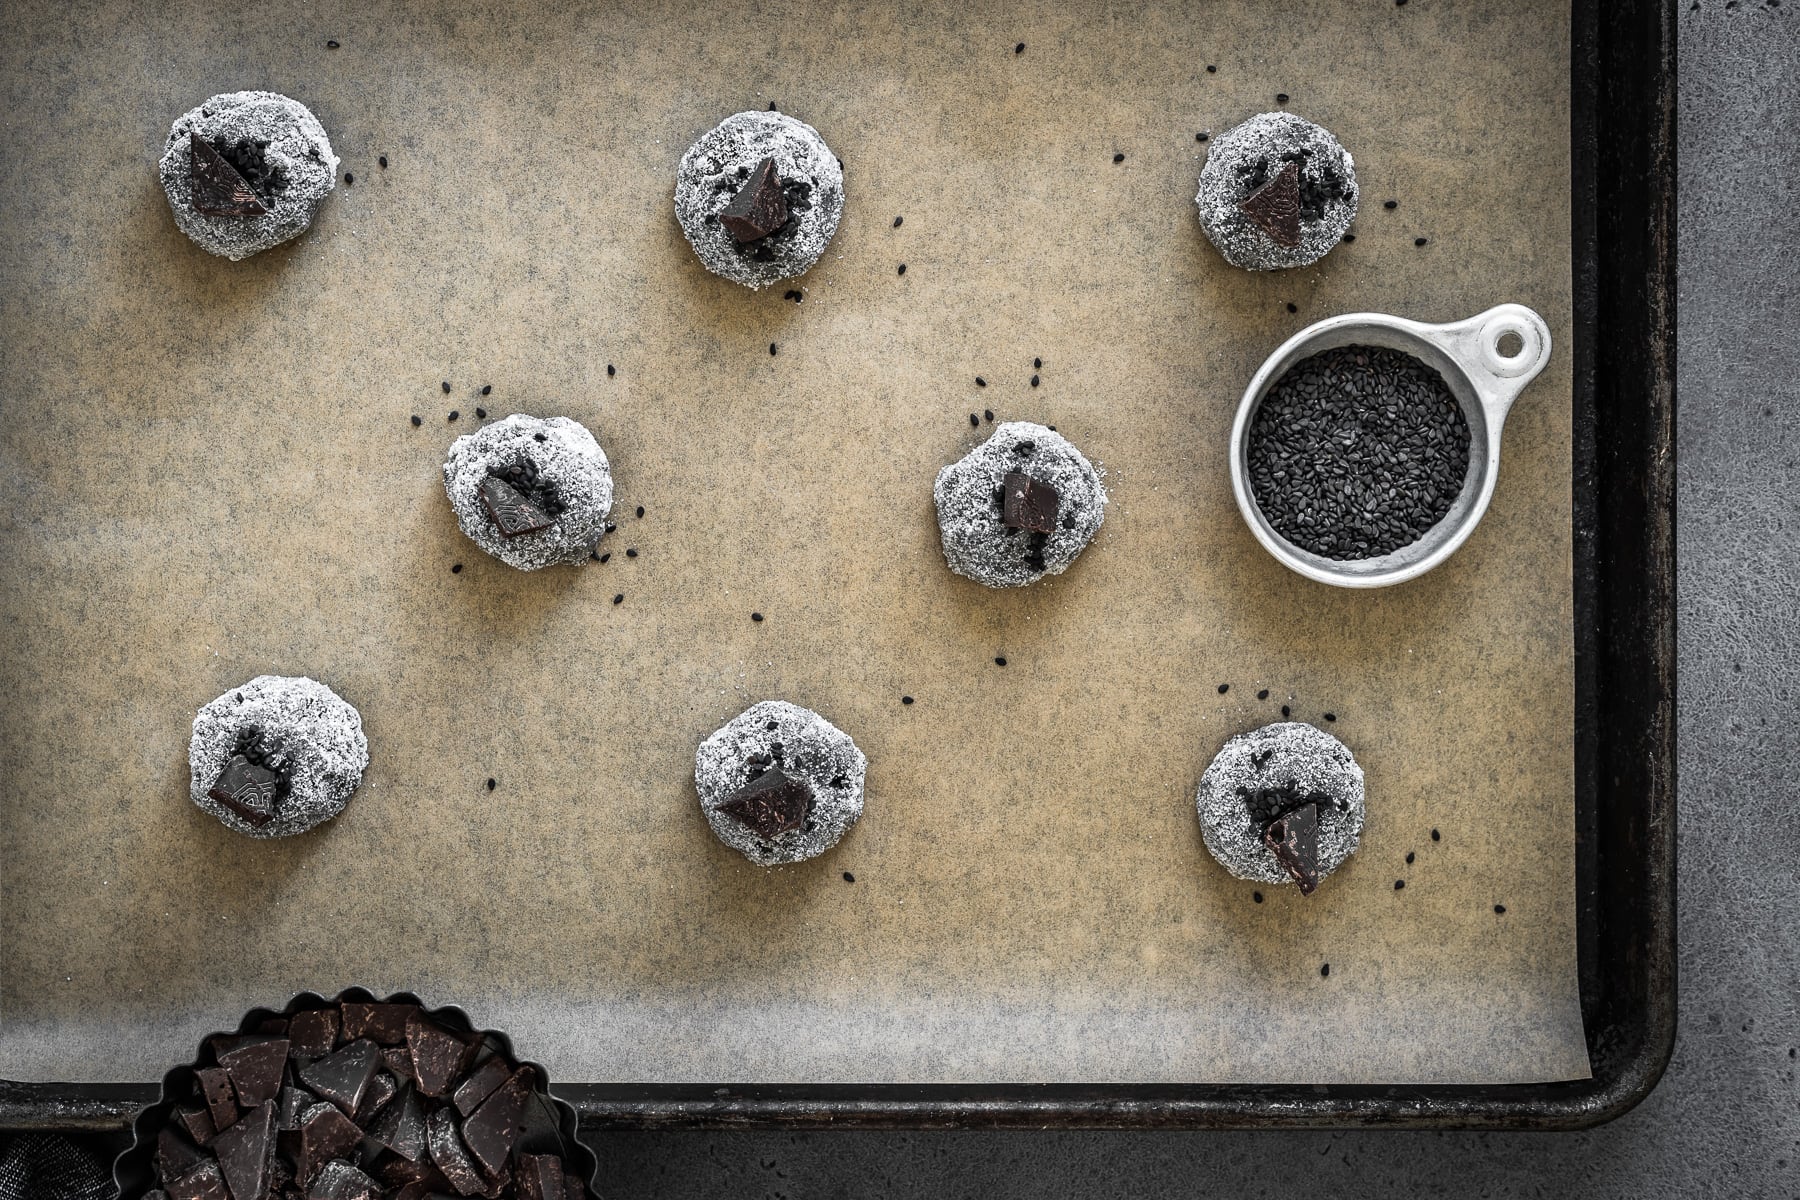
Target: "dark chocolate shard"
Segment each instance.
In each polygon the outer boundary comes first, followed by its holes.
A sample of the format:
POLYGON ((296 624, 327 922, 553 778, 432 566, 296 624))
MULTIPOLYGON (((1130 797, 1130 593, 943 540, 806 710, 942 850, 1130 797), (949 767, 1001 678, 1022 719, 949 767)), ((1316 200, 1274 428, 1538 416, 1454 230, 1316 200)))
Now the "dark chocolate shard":
POLYGON ((298 1129, 303 1122, 307 1111, 318 1103, 317 1099, 303 1089, 290 1085, 282 1088, 277 1104, 277 1128, 282 1131, 298 1129))
POLYGON ((752 172, 748 180, 720 214, 721 222, 739 244, 754 242, 778 230, 787 222, 789 214, 786 196, 776 172, 774 158, 765 156, 752 172))
POLYGON ((399 1092, 399 1085, 392 1076, 384 1070, 377 1071, 357 1108, 354 1118, 359 1124, 367 1126, 373 1118, 399 1092))
POLYGON ((511 1073, 511 1069, 504 1059, 496 1055, 482 1062, 455 1090, 453 1099, 456 1109, 466 1117, 504 1083, 511 1073))
POLYGON ((553 1155, 535 1154, 521 1154, 518 1159, 515 1170, 515 1187, 520 1200, 564 1200, 564 1175, 560 1158, 553 1155))
POLYGON ((306 1192, 307 1200, 380 1200, 385 1190, 372 1178, 350 1162, 343 1159, 335 1159, 322 1166, 306 1192))
POLYGON ((317 1058, 330 1054, 336 1045, 340 1025, 338 1012, 334 1009, 317 1009, 295 1014, 290 1023, 290 1054, 296 1058, 317 1058))
POLYGON ((217 1163, 207 1160, 179 1179, 162 1181, 171 1200, 230 1200, 223 1176, 217 1163))
POLYGON ((158 1133, 154 1159, 159 1178, 166 1180, 176 1179, 186 1175, 197 1165, 209 1159, 196 1146, 174 1129, 166 1128, 158 1133))
POLYGON ((226 1070, 233 1084, 240 1105, 250 1108, 276 1098, 279 1092, 290 1046, 289 1039, 280 1038, 243 1045, 220 1057, 219 1066, 226 1070))
POLYGON ((418 1006, 409 1004, 345 1003, 342 1007, 344 1037, 348 1040, 366 1038, 384 1046, 402 1045, 406 1040, 407 1026, 410 1018, 419 1012, 418 1006))
POLYGON ((267 1200, 270 1190, 275 1141, 275 1107, 272 1101, 264 1101, 230 1128, 218 1134, 213 1143, 226 1184, 233 1200, 267 1200))
POLYGON ((433 1097, 444 1096, 467 1060, 470 1048, 462 1039, 417 1014, 407 1023, 406 1036, 414 1077, 422 1094, 433 1097))
POLYGON ((1239 202, 1238 207, 1251 221, 1279 245, 1289 248, 1299 246, 1301 239, 1300 212, 1300 169, 1298 161, 1289 161, 1278 174, 1250 196, 1239 202))
POLYGON ((332 1055, 300 1068, 299 1075, 301 1082, 314 1093, 335 1104, 347 1115, 354 1114, 380 1063, 380 1049, 369 1041, 360 1039, 350 1043, 332 1055))
POLYGON ((282 1153, 293 1167, 295 1179, 304 1186, 328 1160, 346 1156, 356 1150, 363 1135, 361 1129, 329 1103, 311 1105, 295 1128, 279 1134, 278 1143, 282 1153))
POLYGON ((532 1091, 534 1075, 531 1069, 522 1067, 515 1072, 464 1122, 461 1132, 468 1149, 489 1176, 498 1175, 504 1168, 513 1146, 523 1129, 520 1122, 532 1091))
POLYGON ((814 797, 810 785, 787 774, 779 768, 770 768, 716 807, 768 841, 781 833, 802 828, 811 810, 814 797))
POLYGON ((579 1179, 572 1175, 565 1174, 564 1180, 565 1200, 589 1200, 589 1193, 585 1184, 579 1179))
POLYGON ((235 1093, 228 1074, 223 1068, 213 1067, 195 1070, 195 1076, 199 1085, 201 1096, 209 1110, 215 1129, 221 1131, 231 1126, 238 1119, 238 1110, 235 1100, 235 1093))
POLYGON ((416 1077, 410 1048, 405 1045, 382 1048, 382 1058, 385 1068, 400 1084, 416 1083, 416 1077))
POLYGON ((1316 803, 1308 803, 1290 811, 1270 823, 1264 830, 1263 839, 1278 861, 1298 885, 1303 895, 1309 895, 1318 887, 1318 820, 1316 803))
POLYGON ((491 518, 503 536, 510 538, 549 527, 555 522, 547 513, 505 481, 490 474, 482 482, 479 489, 480 496, 491 518))
POLYGON ((417 1162, 426 1153, 426 1129, 424 1109, 417 1093, 409 1086, 397 1098, 387 1105, 367 1131, 367 1137, 408 1162, 417 1162))
POLYGON ((190 132, 190 194, 193 208, 203 214, 221 216, 255 216, 267 214, 270 210, 232 163, 196 132, 190 132))
POLYGON ((470 1195, 483 1191, 485 1184, 464 1146, 456 1126, 454 1115, 447 1109, 438 1109, 427 1118, 427 1145, 432 1160, 459 1195, 470 1195))
POLYGON ((276 771, 251 763, 243 755, 233 755, 222 772, 211 786, 207 794, 255 827, 265 824, 273 818, 280 780, 276 771))
POLYGON ((186 1108, 177 1108, 176 1115, 177 1121, 189 1134, 196 1144, 204 1146, 209 1143, 217 1131, 208 1109, 204 1107, 186 1108))
POLYGON ((1055 532, 1059 506, 1059 494, 1053 486, 1020 472, 1008 472, 1003 479, 1003 522, 1007 527, 1047 534, 1055 532))

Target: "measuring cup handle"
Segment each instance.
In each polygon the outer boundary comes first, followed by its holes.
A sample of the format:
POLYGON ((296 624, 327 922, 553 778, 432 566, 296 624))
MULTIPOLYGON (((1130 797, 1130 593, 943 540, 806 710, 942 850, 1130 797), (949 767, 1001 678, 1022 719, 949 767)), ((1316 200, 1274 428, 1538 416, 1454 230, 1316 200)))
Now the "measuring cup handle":
POLYGON ((1460 363, 1475 386, 1493 434, 1498 435, 1510 407, 1524 387, 1540 373, 1550 358, 1552 343, 1547 323, 1534 311, 1522 305, 1509 303, 1497 306, 1460 322, 1439 327, 1440 343, 1460 363), (1501 345, 1509 336, 1518 339, 1518 351, 1505 354, 1501 345))

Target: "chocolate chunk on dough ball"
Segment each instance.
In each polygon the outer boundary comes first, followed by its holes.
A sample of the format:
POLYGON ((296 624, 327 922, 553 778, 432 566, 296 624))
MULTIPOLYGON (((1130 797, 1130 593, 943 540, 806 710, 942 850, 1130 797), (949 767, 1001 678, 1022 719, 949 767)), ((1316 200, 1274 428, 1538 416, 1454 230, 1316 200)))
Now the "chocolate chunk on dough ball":
POLYGON ((219 696, 196 713, 190 745, 191 799, 233 831, 261 840, 302 833, 340 814, 356 789, 370 760, 359 712, 327 686, 309 678, 262 675, 219 696))
POLYGON ((1290 112, 1260 113, 1218 137, 1211 143, 1195 200, 1205 234, 1230 264, 1250 270, 1272 270, 1306 266, 1319 260, 1340 242, 1357 213, 1358 193, 1352 157, 1329 131, 1290 112))
POLYGON ((756 704, 705 739, 695 751, 695 783, 703 813, 717 838, 761 867, 795 863, 817 857, 837 844, 862 814, 866 758, 850 737, 817 713, 780 700, 756 704))
POLYGON ((608 458, 589 430, 565 416, 544 419, 516 413, 455 440, 442 467, 445 490, 462 531, 490 555, 525 572, 554 564, 585 564, 605 531, 613 493, 608 458))
POLYGON ((216 95, 174 121, 159 166, 159 176, 177 226, 194 242, 210 253, 238 261, 283 243, 306 231, 335 182, 338 163, 323 126, 303 104, 274 92, 246 91, 216 95))
POLYGON ((819 260, 838 226, 844 203, 842 167, 815 128, 789 116, 774 111, 747 111, 730 116, 695 142, 680 161, 675 192, 676 216, 702 265, 715 274, 756 290, 805 273, 819 260))
POLYGON ((1045 426, 1025 421, 999 424, 985 442, 939 472, 933 489, 943 552, 948 565, 956 573, 991 587, 1017 587, 1067 570, 1103 524, 1107 497, 1096 469, 1066 438, 1045 426))
POLYGON ((1364 821, 1364 775, 1348 748, 1334 736, 1302 722, 1277 722, 1230 738, 1205 771, 1198 790, 1197 809, 1207 850, 1236 878, 1273 885, 1296 883, 1307 894, 1355 853, 1364 821))

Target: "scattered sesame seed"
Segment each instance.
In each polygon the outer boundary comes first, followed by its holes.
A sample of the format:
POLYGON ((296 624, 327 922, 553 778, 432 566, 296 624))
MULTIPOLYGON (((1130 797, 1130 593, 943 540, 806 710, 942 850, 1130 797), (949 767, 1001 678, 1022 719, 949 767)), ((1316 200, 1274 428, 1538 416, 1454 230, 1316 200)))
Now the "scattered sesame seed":
POLYGON ((1409 851, 1406 856, 1405 861, 1408 865, 1412 865, 1415 861, 1416 855, 1414 851, 1409 851))
POLYGON ((778 111, 777 107, 776 102, 770 100, 768 111, 778 111))
POLYGON ((1042 359, 1034 356, 1033 365, 1034 370, 1041 369, 1042 365, 1042 359))
POLYGON ((640 519, 645 516, 645 507, 642 505, 637 505, 635 511, 636 518, 640 519))
POLYGON ((991 409, 983 409, 983 417, 987 422, 992 423, 995 419, 994 414, 991 409))
POLYGON ((1395 210, 1398 206, 1397 200, 1393 199, 1385 200, 1383 207, 1388 210, 1395 210))
POLYGON ((1007 665, 1007 659, 1003 656, 997 656, 994 661, 997 666, 1003 667, 1007 665))
POLYGON ((1260 891, 1253 891, 1253 901, 1258 904, 1264 903, 1264 897, 1260 891))
POLYGON ((327 49, 335 49, 340 48, 340 43, 335 40, 327 40, 326 45, 327 49))
POLYGON ((894 218, 893 225, 894 228, 900 228, 903 222, 903 217, 898 215, 894 218))
POLYGON ((411 417, 411 424, 416 427, 422 426, 422 418, 416 414, 411 417))
POLYGON ((979 427, 980 421, 976 414, 970 412, 969 417, 969 421, 972 427, 979 427))
POLYGON ((610 557, 610 552, 608 552, 598 556, 597 561, 603 564, 609 561, 610 557))
POLYGON ((1321 966, 1320 971, 1321 977, 1329 977, 1330 971, 1330 963, 1326 963, 1321 966))
POLYGON ((1207 73, 1216 73, 1217 69, 1216 65, 1210 64, 1206 68, 1207 73))
POLYGON ((1435 828, 1431 830, 1431 837, 1434 842, 1441 841, 1441 836, 1439 830, 1435 828))
POLYGON ((1422 247, 1428 244, 1428 239, 1425 237, 1418 237, 1414 239, 1414 245, 1417 247, 1422 247))
POLYGON ((1209 140, 1209 134, 1206 132, 1197 132, 1195 137, 1196 142, 1203 143, 1209 140))
POLYGON ((1026 43, 1020 42, 1015 45, 1014 50, 1015 55, 1019 55, 1024 52, 1026 43))
POLYGON ((485 786, 488 791, 493 791, 497 786, 497 780, 491 777, 486 780, 485 786))
POLYGON ((459 574, 463 569, 463 563, 457 563, 452 565, 451 572, 454 574, 459 574))
POLYGON ((1503 915, 1506 911, 1504 904, 1494 904, 1493 909, 1494 913, 1498 915, 1503 915))
POLYGON ((448 381, 443 381, 441 385, 442 392, 449 395, 452 389, 451 385, 448 381))
POLYGON ((475 414, 478 419, 484 419, 488 416, 485 408, 479 406, 474 410, 475 414))
POLYGON ((638 551, 634 548, 628 548, 626 554, 628 558, 636 558, 638 555, 638 551))
POLYGON ((897 274, 902 276, 906 274, 907 266, 905 263, 899 263, 897 270, 897 274))
POLYGON ((1396 879, 1394 885, 1394 891, 1403 890, 1405 886, 1405 883, 1404 879, 1396 879))
POLYGON ((1229 689, 1229 683, 1222 683, 1218 686, 1217 690, 1219 694, 1226 694, 1229 689))
POLYGON ((346 185, 353 185, 354 181, 354 175, 350 172, 346 171, 344 175, 344 181, 346 185))
POLYGON ((802 302, 803 298, 803 292, 798 289, 790 289, 784 293, 784 298, 792 301, 797 304, 802 302))
POLYGON ((613 377, 615 374, 615 369, 614 365, 609 363, 607 366, 606 371, 608 377, 613 377))
POLYGON ((480 392, 482 396, 490 395, 492 391, 492 384, 486 384, 481 387, 480 392))
POLYGON ((772 342, 769 346, 769 354, 774 357, 777 353, 777 344, 772 342))
POLYGON ((759 612, 752 612, 751 616, 752 622, 761 623, 764 619, 763 615, 759 612))
POLYGON ((1336 718, 1334 713, 1327 712, 1323 714, 1324 718, 1327 722, 1335 722, 1336 718))
POLYGON ((854 873, 846 871, 842 873, 843 880, 847 883, 854 883, 855 881, 854 873))
POLYGON ((1262 700, 1266 700, 1269 695, 1269 689, 1260 689, 1257 694, 1257 699, 1262 700))
POLYGON ((903 705, 911 706, 915 701, 913 696, 907 695, 903 695, 901 698, 903 705))
POLYGON ((389 166, 387 156, 381 154, 378 158, 378 164, 380 168, 385 169, 389 166))
POLYGON ((1125 155, 1121 152, 1115 152, 1112 160, 1115 164, 1124 162, 1125 155))
POLYGON ((1040 383, 1040 379, 1039 376, 1034 374, 1030 380, 1030 386, 1034 388, 1038 387, 1040 383))
POLYGON ((615 595, 612 602, 615 606, 622 604, 625 595, 621 593, 615 595))
MULTIPOLYGON (((605 527, 605 532, 610 533, 615 532, 617 527, 615 523, 608 522, 605 527)), ((541 434, 538 440, 542 440, 541 434)))
POLYGON ((1286 304, 1286 309, 1289 314, 1297 313, 1297 306, 1293 303, 1290 302, 1286 304))
POLYGON ((1277 103, 1284 104, 1288 103, 1289 99, 1288 95, 1284 93, 1278 93, 1276 96, 1277 103))
POLYGON ((1343 236, 1342 241, 1347 244, 1355 242, 1355 234, 1346 232, 1343 236))
POLYGON ((1289 706, 1283 705, 1281 709, 1281 714, 1284 718, 1288 718, 1291 715, 1289 706))
POLYGON ((460 414, 459 410, 451 410, 448 415, 447 420, 453 422, 459 419, 460 414))
POLYGON ((982 377, 978 376, 974 378, 976 386, 981 387, 987 386, 986 380, 982 377))

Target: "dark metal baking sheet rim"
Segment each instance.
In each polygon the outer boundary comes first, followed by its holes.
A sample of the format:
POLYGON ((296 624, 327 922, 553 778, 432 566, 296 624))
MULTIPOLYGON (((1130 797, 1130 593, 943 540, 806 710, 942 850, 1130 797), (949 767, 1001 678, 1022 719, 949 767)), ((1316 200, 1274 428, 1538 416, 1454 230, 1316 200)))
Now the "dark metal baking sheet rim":
MULTIPOLYGON (((1593 1075, 1586 1081, 1524 1085, 791 1085, 723 1088, 703 1085, 561 1085, 554 1090, 580 1112, 583 1130, 634 1128, 1274 1128, 1331 1127, 1580 1129, 1627 1112, 1654 1088, 1672 1051, 1676 1021, 1674 679, 1675 8, 1672 0, 1603 5, 1601 0, 1575 0, 1571 58, 1575 314, 1574 565, 1578 934, 1581 994, 1593 1075)), ((0 1080, 0 1130, 65 1129, 121 1131, 156 1094, 155 1084, 25 1084, 0 1080)))

